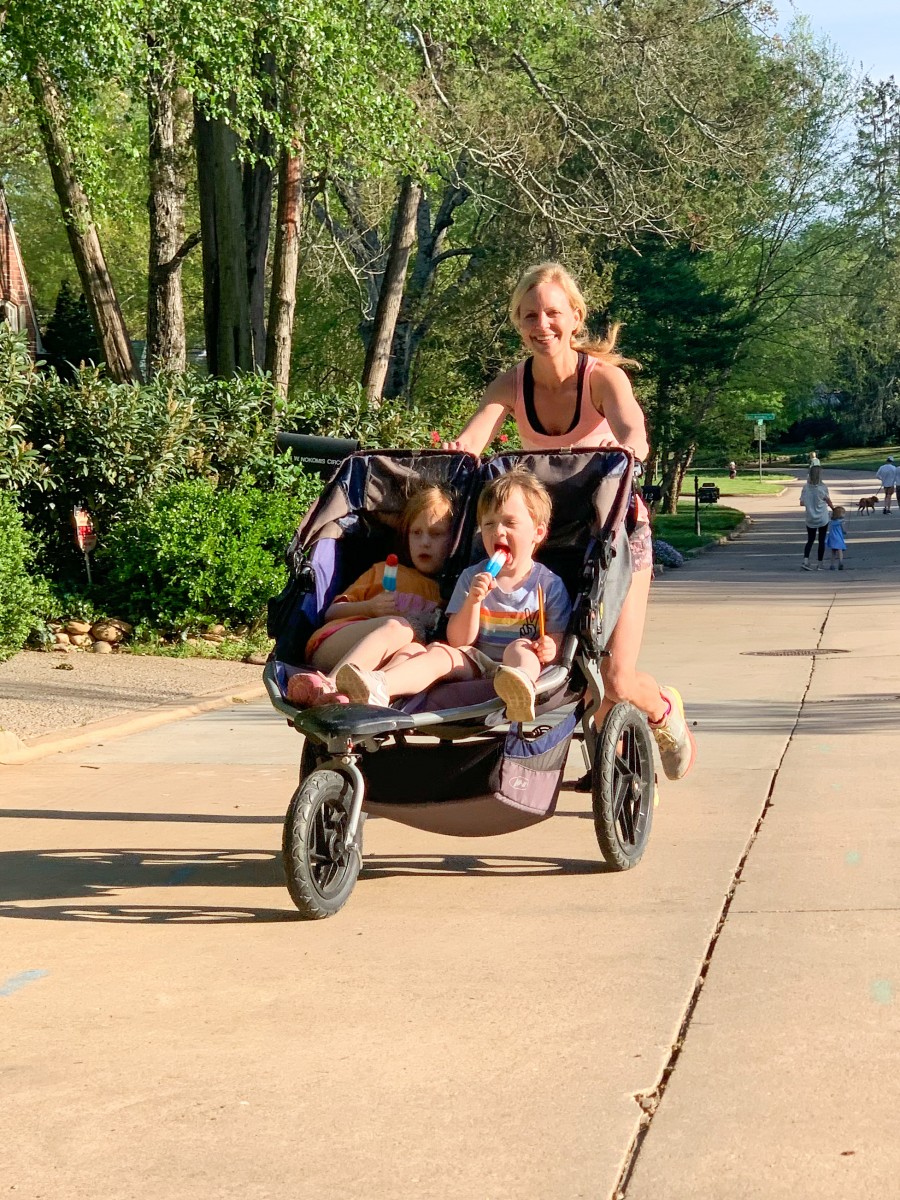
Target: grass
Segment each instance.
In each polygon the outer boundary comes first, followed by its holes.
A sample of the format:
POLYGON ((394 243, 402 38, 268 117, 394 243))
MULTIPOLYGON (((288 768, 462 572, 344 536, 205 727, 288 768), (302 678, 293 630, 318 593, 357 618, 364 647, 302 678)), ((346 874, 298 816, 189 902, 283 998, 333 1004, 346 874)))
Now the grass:
POLYGON ((743 521, 745 514, 737 509, 718 505, 712 506, 701 506, 700 516, 701 532, 699 538, 694 532, 694 512, 693 500, 683 500, 679 503, 679 511, 676 515, 658 514, 653 521, 654 534, 682 552, 710 544, 729 533, 743 521))
POLYGON ((251 653, 268 653, 273 643, 263 629, 254 634, 239 638, 227 638, 219 643, 206 642, 198 638, 186 642, 180 639, 168 640, 155 633, 146 633, 132 641, 127 642, 122 648, 124 652, 139 655, 160 656, 178 658, 197 658, 239 661, 251 653))
POLYGON ((766 474, 761 481, 758 476, 758 471, 750 474, 750 468, 743 468, 734 480, 729 479, 727 471, 719 470, 692 470, 685 479, 681 499, 688 499, 693 505, 693 475, 698 474, 701 486, 706 481, 714 482, 718 485, 722 496, 769 495, 777 495, 786 484, 793 481, 794 476, 766 474))
POLYGON ((900 460, 900 445, 888 445, 880 447, 853 448, 825 451, 819 455, 824 468, 856 469, 874 474, 878 467, 882 465, 889 454, 900 460))

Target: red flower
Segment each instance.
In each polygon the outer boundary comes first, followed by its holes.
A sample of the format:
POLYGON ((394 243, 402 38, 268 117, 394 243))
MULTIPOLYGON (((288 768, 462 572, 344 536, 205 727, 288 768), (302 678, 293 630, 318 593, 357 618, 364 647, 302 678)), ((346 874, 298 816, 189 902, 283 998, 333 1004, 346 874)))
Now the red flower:
POLYGON ((430 433, 430 439, 432 443, 435 447, 439 445, 442 439, 440 433, 436 430, 432 430, 430 433))
POLYGON ((504 432, 499 435, 499 440, 502 444, 508 442, 509 438, 504 432))

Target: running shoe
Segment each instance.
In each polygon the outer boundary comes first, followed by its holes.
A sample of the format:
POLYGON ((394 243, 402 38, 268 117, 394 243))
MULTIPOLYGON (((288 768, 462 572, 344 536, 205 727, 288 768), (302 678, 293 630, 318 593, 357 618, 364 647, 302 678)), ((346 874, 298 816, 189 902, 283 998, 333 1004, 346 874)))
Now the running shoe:
POLYGON ((696 754, 696 744, 685 720, 683 703, 680 695, 674 688, 664 687, 660 689, 662 697, 669 703, 669 713, 659 722, 648 721, 649 727, 656 741, 665 774, 671 780, 680 780, 692 769, 696 754))

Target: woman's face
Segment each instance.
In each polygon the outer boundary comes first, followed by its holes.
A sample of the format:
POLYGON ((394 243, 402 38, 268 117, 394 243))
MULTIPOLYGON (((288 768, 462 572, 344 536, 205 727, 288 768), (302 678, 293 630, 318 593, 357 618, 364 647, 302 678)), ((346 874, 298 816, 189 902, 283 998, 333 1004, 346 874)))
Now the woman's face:
POLYGON ((536 285, 527 292, 520 307, 519 314, 520 332, 526 347, 532 355, 552 357, 570 350, 572 338, 581 321, 581 314, 574 311, 566 294, 560 286, 551 282, 544 282, 536 285))

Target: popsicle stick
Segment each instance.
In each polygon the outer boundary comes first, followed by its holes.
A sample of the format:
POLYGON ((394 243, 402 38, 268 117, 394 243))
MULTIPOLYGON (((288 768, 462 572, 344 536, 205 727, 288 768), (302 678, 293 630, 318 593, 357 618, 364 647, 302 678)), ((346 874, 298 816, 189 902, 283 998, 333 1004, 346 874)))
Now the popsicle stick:
POLYGON ((538 587, 538 611, 539 635, 542 639, 545 635, 545 620, 544 597, 543 588, 541 584, 538 587))

